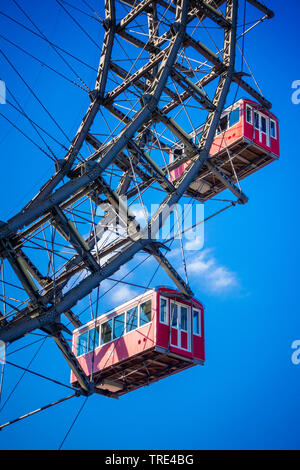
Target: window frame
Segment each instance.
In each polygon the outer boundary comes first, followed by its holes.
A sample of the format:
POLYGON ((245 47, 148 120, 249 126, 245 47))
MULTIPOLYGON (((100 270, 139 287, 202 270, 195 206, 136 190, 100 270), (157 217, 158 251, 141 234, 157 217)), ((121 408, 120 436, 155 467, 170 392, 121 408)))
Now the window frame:
POLYGON ((271 118, 270 119, 270 137, 276 140, 277 140, 277 125, 275 120, 271 118), (271 133, 271 123, 275 124, 274 125, 274 137, 271 133))
POLYGON ((196 308, 192 307, 192 327, 193 335, 195 335, 199 337, 202 337, 201 318, 201 313, 202 315, 201 309, 196 308), (197 312, 198 314, 198 325, 199 333, 196 333, 194 330, 194 312, 197 312))
POLYGON ((188 309, 190 309, 190 306, 184 305, 185 304, 180 304, 180 321, 179 328, 181 332, 189 333, 188 326, 188 309), (186 311, 186 319, 185 317, 186 324, 186 328, 185 330, 182 326, 182 309, 183 307, 186 311))
POLYGON ((167 297, 161 296, 160 295, 159 308, 159 322, 162 324, 169 326, 169 299, 167 297), (166 322, 162 321, 161 318, 161 300, 165 300, 166 302, 166 308, 167 310, 166 315, 166 322))
POLYGON ((80 357, 85 355, 91 352, 99 347, 100 343, 100 325, 98 324, 93 327, 88 329, 81 333, 79 333, 76 339, 75 354, 76 357, 80 357), (78 354, 79 340, 80 337, 85 334, 87 334, 87 341, 86 352, 82 353, 83 354, 78 354), (97 346, 95 341, 95 347, 91 349, 89 348, 90 342, 90 335, 93 330, 98 329, 98 341, 97 346))
POLYGON ((129 333, 139 328, 139 313, 140 307, 139 309, 140 304, 136 304, 138 305, 134 305, 130 308, 126 310, 126 329, 125 327, 126 332, 125 334, 129 333), (128 314, 130 311, 134 311, 136 322, 136 327, 133 328, 128 331, 127 330, 127 323, 128 319, 127 318, 128 314))
MULTIPOLYGON (((125 311, 120 313, 119 313, 115 315, 112 317, 113 321, 112 337, 112 341, 116 340, 125 335, 126 333, 126 328, 127 312, 125 311), (115 338, 115 322, 116 318, 120 317, 120 316, 124 315, 124 321, 123 326, 124 324, 123 332, 124 333, 119 336, 116 336, 115 338)), ((105 344, 107 344, 106 342, 105 344)))
POLYGON ((258 111, 256 110, 254 110, 254 122, 253 124, 255 129, 259 131, 259 132, 261 131, 260 126, 260 116, 258 111), (256 115, 257 117, 257 126, 256 123, 256 115))
POLYGON ((108 344, 113 342, 130 333, 137 330, 145 325, 149 325, 153 320, 153 299, 151 295, 150 297, 136 304, 134 304, 129 308, 125 310, 107 317, 101 321, 91 328, 81 333, 80 331, 75 340, 75 353, 76 357, 80 357, 85 355, 94 350, 88 350, 84 353, 78 356, 78 345, 79 337, 84 334, 88 332, 87 343, 87 348, 89 344, 89 339, 90 331, 93 331, 94 328, 98 328, 99 339, 97 347, 95 343, 95 350, 108 344), (146 323, 140 324, 140 310, 141 304, 148 302, 146 301, 151 301, 151 320, 146 323), (137 326, 133 329, 127 332, 127 317, 128 311, 135 308, 139 309, 138 310, 137 317, 137 326), (124 314, 125 327, 122 335, 118 337, 114 338, 114 326, 115 318, 124 314), (108 342, 102 343, 102 325, 110 321, 112 322, 111 338, 108 342))
POLYGON ((113 318, 115 317, 111 317, 104 321, 105 322, 100 323, 100 346, 104 346, 104 345, 108 344, 113 341, 113 318), (109 323, 110 321, 112 322, 111 331, 111 339, 108 341, 104 343, 102 343, 102 327, 105 323, 109 323))
POLYGON ((171 301, 170 308, 170 327, 178 329, 178 302, 172 299, 171 301), (174 311, 175 313, 175 306, 176 308, 176 325, 173 325, 174 314, 173 312, 173 316, 172 315, 172 309, 174 306, 174 311))
POLYGON ((252 106, 251 106, 248 104, 246 104, 246 122, 251 125, 253 125, 253 110, 252 106), (248 120, 248 116, 247 111, 250 110, 251 121, 248 120))
POLYGON ((76 339, 76 357, 80 357, 85 355, 88 354, 89 335, 89 330, 87 330, 79 334, 78 335, 76 339), (81 354, 78 354, 79 342, 80 337, 87 333, 87 351, 81 354))
POLYGON ((267 135, 267 121, 268 121, 266 116, 260 113, 260 132, 266 135, 267 135), (263 130, 263 119, 265 122, 265 130, 263 130))
POLYGON ((229 128, 229 112, 227 112, 223 115, 221 115, 221 117, 219 121, 219 125, 216 130, 216 134, 214 135, 220 135, 226 132, 229 128), (226 119, 226 128, 222 130, 221 127, 221 121, 223 120, 226 119))
POLYGON ((95 326, 89 329, 88 332, 88 353, 93 351, 99 346, 100 342, 100 329, 99 325, 95 325, 95 326), (89 347, 90 343, 91 332, 95 331, 93 330, 98 330, 98 343, 94 342, 94 346, 91 350, 89 347))
POLYGON ((239 123, 241 119, 241 107, 242 106, 238 105, 228 113, 228 126, 227 130, 239 123), (230 124, 230 118, 232 113, 236 112, 237 110, 239 114, 239 119, 232 124, 230 124))
POLYGON ((144 301, 139 303, 138 306, 138 328, 142 327, 152 322, 152 299, 150 296, 150 298, 144 301), (141 308, 142 304, 149 302, 150 300, 151 306, 150 310, 151 314, 151 319, 147 322, 143 322, 145 323, 141 324, 141 308))
POLYGON ((186 304, 176 300, 171 299, 170 302, 170 327, 173 328, 178 329, 183 332, 187 333, 191 333, 191 324, 190 326, 191 318, 191 313, 192 305, 190 304, 186 304), (185 330, 181 328, 181 309, 182 307, 186 309, 187 313, 186 321, 187 329, 185 330), (174 315, 173 318, 171 317, 172 313, 172 308, 173 304, 175 306, 177 310, 177 315, 176 324, 177 325, 173 324, 174 315))

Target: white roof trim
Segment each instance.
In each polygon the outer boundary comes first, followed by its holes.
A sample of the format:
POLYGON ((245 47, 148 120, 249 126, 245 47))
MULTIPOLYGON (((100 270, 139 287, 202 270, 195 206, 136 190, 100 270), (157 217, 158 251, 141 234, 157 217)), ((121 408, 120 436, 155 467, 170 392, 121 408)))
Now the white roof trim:
POLYGON ((73 333, 77 332, 93 324, 97 323, 97 322, 101 317, 110 315, 110 314, 115 312, 117 310, 122 310, 124 309, 133 302, 140 300, 158 289, 154 288, 153 289, 149 289, 149 290, 120 305, 109 311, 99 315, 99 316, 94 319, 93 319, 81 326, 73 330, 73 333))

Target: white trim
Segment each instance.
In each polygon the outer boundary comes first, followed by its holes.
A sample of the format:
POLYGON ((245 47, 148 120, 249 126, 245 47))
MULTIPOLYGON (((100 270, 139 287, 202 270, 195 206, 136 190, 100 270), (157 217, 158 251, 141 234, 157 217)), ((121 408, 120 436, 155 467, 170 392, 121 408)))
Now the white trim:
MULTIPOLYGON (((92 329, 88 329, 82 333, 77 336, 77 343, 75 346, 75 353, 76 357, 81 357, 93 351, 95 351, 99 348, 118 340, 122 337, 126 336, 128 334, 138 330, 146 325, 150 325, 153 321, 153 298, 151 297, 140 302, 135 306, 131 307, 133 308, 138 307, 137 321, 138 319, 137 326, 133 329, 127 332, 127 313, 131 308, 121 312, 115 314, 116 315, 106 319, 103 322, 97 323, 95 327, 99 327, 99 341, 98 346, 91 350, 89 350, 83 354, 79 356, 77 355, 78 347, 78 339, 81 334, 89 333, 92 329), (125 313, 125 332, 120 336, 116 338, 113 337, 114 331, 114 318, 125 313), (151 302, 151 320, 146 323, 140 324, 140 305, 150 300, 151 302), (112 329, 111 340, 101 344, 101 340, 102 336, 101 331, 101 326, 109 321, 112 321, 112 329)), ((143 295, 138 297, 142 299, 143 295)), ((90 322, 84 326, 86 326, 92 322, 90 322)), ((89 342, 89 335, 88 337, 88 344, 89 342)), ((127 301, 126 304, 130 304, 127 301)), ((94 324, 95 320, 92 321, 94 324)))
POLYGON ((259 113, 257 109, 254 109, 253 118, 253 123, 254 129, 258 130, 260 133, 260 122, 259 113), (256 127, 256 114, 258 118, 258 127, 256 127))
POLYGON ((246 103, 246 122, 251 125, 253 125, 253 108, 250 104, 246 103), (247 109, 249 109, 251 113, 251 121, 248 121, 247 116, 247 109))
POLYGON ((74 337, 74 347, 75 355, 76 357, 80 357, 84 356, 92 351, 97 349, 100 345, 100 325, 96 325, 96 326, 92 328, 85 331, 76 337, 76 342, 74 337), (88 350, 84 353, 80 355, 77 355, 78 349, 79 337, 86 333, 88 333, 87 342, 87 348, 88 350), (98 328, 98 340, 99 338, 98 346, 90 350, 88 349, 89 347, 90 336, 90 332, 94 330, 96 328, 98 328))
MULTIPOLYGON (((73 330, 73 334, 85 328, 101 319, 101 317, 108 316, 113 313, 117 313, 117 311, 125 309, 126 310, 128 305, 132 303, 134 303, 140 299, 156 291, 156 289, 154 288, 142 294, 120 305, 115 308, 108 311, 100 315, 95 319, 93 319, 81 326, 73 330)), ((121 311, 118 313, 122 313, 121 311)))
POLYGON ((161 295, 160 294, 159 307, 159 323, 167 325, 169 325, 169 300, 168 298, 161 295), (164 301, 165 299, 167 303, 166 307, 167 309, 166 313, 166 317, 167 321, 166 322, 162 321, 161 320, 161 302, 162 298, 164 301))
MULTIPOLYGON (((127 315, 127 311, 123 312, 122 312, 112 317, 113 321, 112 336, 114 340, 118 339, 119 338, 125 334, 124 332, 126 332, 126 325, 127 315), (124 316, 124 325, 123 334, 119 336, 114 338, 114 329, 115 319, 123 314, 124 316)), ((101 324, 100 322, 100 324, 99 327, 101 324)), ((104 344, 106 344, 105 342, 104 344)))
POLYGON ((267 135, 267 127, 268 129, 267 122, 268 120, 266 116, 265 115, 260 113, 260 117, 261 131, 263 134, 267 135), (262 128, 262 122, 264 118, 265 122, 265 132, 262 128))
POLYGON ((266 114, 261 112, 256 109, 254 109, 254 121, 253 126, 254 124, 254 129, 258 130, 259 134, 259 141, 261 144, 262 140, 262 135, 263 133, 266 137, 266 146, 270 148, 270 118, 266 114), (262 129, 262 120, 264 119, 266 123, 266 129, 264 132, 262 129), (255 114, 257 114, 258 118, 258 127, 255 126, 255 114))
POLYGON ((192 308, 192 327, 193 335, 200 337, 202 337, 201 319, 201 313, 202 313, 200 309, 198 309, 192 308), (196 333, 194 330, 194 311, 198 312, 198 324, 199 332, 201 333, 196 333))
POLYGON ((114 317, 107 319, 106 321, 100 324, 99 325, 99 347, 104 345, 107 344, 113 340, 113 321, 114 317), (112 339, 111 340, 106 342, 102 344, 101 345, 102 335, 102 330, 101 332, 102 327, 104 324, 110 322, 108 321, 112 321, 111 336, 112 339))
POLYGON ((241 107, 239 104, 238 106, 235 104, 232 110, 231 108, 228 113, 228 128, 226 129, 229 129, 237 124, 241 121, 241 107), (237 110, 238 109, 239 111, 239 118, 234 124, 230 125, 230 116, 233 112, 237 110))
POLYGON ((171 346, 175 347, 184 351, 192 352, 191 351, 192 344, 191 321, 191 312, 192 310, 191 305, 187 305, 179 302, 177 301, 171 300, 171 304, 170 305, 173 303, 180 307, 180 313, 179 315, 179 310, 177 310, 177 324, 176 326, 172 326, 172 322, 170 320, 170 328, 171 340, 170 342, 171 346), (187 330, 182 330, 180 327, 179 317, 181 321, 181 307, 183 307, 187 309, 187 330), (181 332, 183 332, 187 334, 187 348, 183 348, 181 345, 181 332), (171 330, 172 328, 176 330, 177 332, 177 342, 178 344, 176 345, 172 343, 172 337, 171 330))
MULTIPOLYGON (((139 314, 140 316, 140 310, 139 306, 141 304, 139 304, 137 305, 136 305, 131 308, 126 310, 126 312, 122 312, 120 313, 125 313, 126 317, 126 322, 125 320, 126 329, 125 327, 126 332, 124 334, 128 333, 137 329, 140 327, 139 314), (128 312, 132 311, 130 310, 137 310, 136 321, 137 319, 137 326, 129 331, 127 331, 127 318, 128 312)), ((115 316, 111 317, 114 318, 115 318, 115 316)))
POLYGON ((275 120, 271 118, 270 119, 270 137, 276 140, 277 140, 277 125, 275 120), (273 137, 271 134, 271 123, 274 123, 274 128, 275 134, 273 137))
POLYGON ((153 304, 153 297, 149 298, 151 299, 147 299, 142 302, 141 301, 138 305, 138 328, 143 327, 143 326, 148 324, 148 323, 152 322, 153 318, 153 309, 154 311, 153 304), (151 320, 141 325, 140 320, 140 308, 142 304, 150 300, 151 302, 151 320))
MULTIPOLYGON (((246 101, 242 98, 240 99, 232 105, 230 105, 225 109, 223 111, 221 115, 221 118, 232 111, 233 111, 238 107, 240 107, 240 117, 236 124, 241 121, 241 104, 245 102, 246 101)), ((197 135, 199 131, 203 131, 205 124, 202 124, 194 129, 190 134, 191 137, 194 138, 195 134, 197 135)), ((219 135, 226 131, 223 131, 218 134, 219 135)), ((176 143, 172 148, 175 148, 176 143)))

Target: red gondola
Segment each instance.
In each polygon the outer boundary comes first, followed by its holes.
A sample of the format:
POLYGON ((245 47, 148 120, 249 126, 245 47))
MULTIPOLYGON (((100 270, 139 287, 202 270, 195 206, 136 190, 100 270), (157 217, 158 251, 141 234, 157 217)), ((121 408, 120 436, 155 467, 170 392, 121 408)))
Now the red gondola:
MULTIPOLYGON (((150 290, 113 310, 82 326, 73 332, 73 351, 87 376, 92 374, 97 389, 104 391, 110 396, 116 397, 198 364, 204 365, 204 312, 202 304, 195 299, 187 299, 179 292, 170 288, 161 287, 150 290)), ((71 372, 71 384, 77 385, 75 375, 71 372)))
MULTIPOLYGON (((223 111, 219 126, 210 150, 210 157, 215 160, 221 170, 234 181, 241 180, 279 158, 279 129, 278 120, 274 114, 263 108, 257 103, 248 99, 241 99, 223 111)), ((202 201, 210 199, 220 192, 226 189, 223 183, 216 179, 204 166, 200 171, 198 177, 191 185, 187 193, 202 201)), ((170 164, 176 159, 185 157, 185 151, 183 143, 177 143, 170 152, 170 164)), ((170 172, 170 179, 174 181, 181 176, 185 168, 189 165, 189 160, 185 159, 184 163, 170 172)), ((203 129, 202 125, 189 135, 191 135, 195 143, 199 144, 203 129)))

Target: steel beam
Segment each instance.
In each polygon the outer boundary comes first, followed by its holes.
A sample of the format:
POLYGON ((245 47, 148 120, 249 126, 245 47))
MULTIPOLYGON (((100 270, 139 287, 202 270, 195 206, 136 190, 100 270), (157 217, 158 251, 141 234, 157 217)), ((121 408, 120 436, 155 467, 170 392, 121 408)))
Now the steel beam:
MULTIPOLYGON (((169 47, 162 54, 163 59, 161 63, 160 70, 153 84, 152 88, 147 96, 147 101, 141 109, 121 132, 117 140, 104 154, 95 168, 91 169, 81 176, 73 180, 68 182, 63 186, 59 188, 47 199, 43 199, 37 204, 33 204, 30 210, 24 210, 11 219, 5 224, 0 227, 0 238, 6 237, 10 234, 22 228, 47 212, 54 206, 59 204, 85 186, 96 180, 121 151, 126 147, 127 143, 150 117, 158 105, 159 99, 167 82, 171 70, 177 58, 177 53, 182 43, 185 32, 186 18, 187 0, 183 0, 185 14, 180 17, 185 16, 185 21, 177 22, 178 26, 178 30, 169 47)), ((176 18, 180 19, 178 13, 176 18)), ((100 153, 96 151, 96 156, 100 153)))
POLYGON ((51 211, 52 213, 52 224, 67 241, 70 242, 73 247, 78 254, 80 258, 88 269, 93 272, 98 271, 98 264, 90 252, 88 244, 87 244, 71 221, 67 219, 67 218, 63 212, 58 206, 54 206, 51 211))
POLYGON ((267 15, 268 19, 270 19, 274 17, 274 12, 261 3, 260 1, 256 0, 247 0, 248 2, 258 9, 263 13, 266 15, 267 15))
MULTIPOLYGON (((167 82, 170 72, 177 58, 178 51, 182 43, 185 33, 188 9, 188 0, 182 0, 180 5, 176 8, 176 31, 167 52, 165 52, 157 75, 153 83, 148 95, 144 95, 144 105, 143 107, 121 133, 116 142, 110 147, 96 166, 81 176, 67 183, 52 194, 51 199, 41 201, 38 208, 32 207, 29 213, 21 213, 6 224, 4 231, 2 226, 2 236, 6 236, 10 229, 14 227, 14 231, 24 223, 29 223, 35 219, 39 214, 40 216, 66 198, 77 191, 85 185, 95 181, 119 153, 126 146, 128 142, 140 128, 143 123, 147 121, 157 107, 161 95, 167 82)), ((25 321, 27 329, 32 322, 36 324, 38 328, 44 326, 59 315, 58 309, 63 308, 62 313, 72 307, 66 308, 66 302, 68 297, 73 306, 73 301, 77 302, 86 290, 80 282, 76 289, 77 295, 72 288, 66 295, 70 294, 70 297, 63 296, 54 307, 50 308, 48 314, 29 319, 23 318, 17 323, 15 322, 13 327, 14 333, 13 337, 20 337, 21 323, 25 321)), ((120 266, 133 257, 135 253, 143 248, 147 240, 141 241, 137 240, 133 245, 126 249, 124 253, 123 261, 119 265, 119 259, 112 258, 112 262, 108 266, 104 265, 97 273, 91 273, 93 279, 92 283, 88 282, 86 286, 88 290, 95 281, 97 286, 104 275, 106 279, 109 275, 107 271, 114 273, 120 266)), ((10 325, 10 331, 7 331, 8 336, 2 329, 0 336, 12 339, 12 325, 10 325)), ((91 280, 89 275, 87 278, 91 280)))
POLYGON ((141 13, 149 8, 154 2, 154 0, 142 0, 135 6, 132 9, 119 23, 116 28, 116 29, 119 34, 122 29, 123 29, 131 22, 141 13))
POLYGON ((78 383, 84 394, 89 395, 94 392, 94 386, 93 384, 86 375, 69 345, 62 333, 58 325, 54 323, 47 326, 44 330, 52 336, 59 349, 63 355, 70 368, 76 377, 78 383))
POLYGON ((234 183, 229 176, 226 175, 225 172, 220 169, 217 165, 213 163, 209 160, 207 160, 206 165, 209 169, 216 177, 220 181, 238 198, 238 202, 242 204, 244 204, 248 202, 248 198, 234 183))
POLYGON ((243 79, 239 73, 235 73, 233 76, 233 81, 236 83, 250 95, 266 109, 270 109, 272 106, 271 102, 269 101, 252 87, 246 82, 243 79))
MULTIPOLYGON (((180 199, 184 193, 195 179, 198 173, 209 157, 209 152, 228 92, 234 71, 236 30, 237 0, 227 0, 226 19, 233 25, 225 31, 223 61, 226 66, 226 71, 221 75, 213 102, 215 109, 208 116, 200 143, 195 156, 191 159, 191 163, 176 184, 176 190, 164 200, 160 207, 145 229, 134 237, 134 241, 125 246, 121 253, 114 256, 101 267, 98 272, 92 273, 82 280, 59 299, 56 305, 50 308, 44 313, 34 318, 23 318, 11 325, 4 327, 0 333, 0 338, 6 341, 11 341, 34 329, 43 327, 53 321, 61 314, 70 309, 81 299, 90 293, 102 280, 106 279, 118 270, 121 266, 129 261, 137 252, 142 250, 152 241, 154 236, 162 226, 169 215, 171 209, 180 199)), ((177 6, 177 19, 178 29, 168 55, 162 63, 149 96, 144 96, 145 104, 143 108, 121 134, 118 140, 101 159, 96 169, 85 175, 67 184, 72 184, 72 189, 78 189, 89 180, 94 181, 108 160, 113 158, 126 145, 129 140, 156 108, 158 101, 177 56, 177 52, 184 37, 188 6, 187 0, 182 0, 181 6, 177 6)), ((58 197, 59 188, 51 199, 58 197)), ((64 196, 67 189, 63 188, 64 196)))
POLYGON ((56 174, 44 185, 36 196, 26 207, 31 207, 37 205, 40 201, 45 199, 62 180, 71 168, 72 165, 79 152, 99 110, 99 106, 103 100, 108 74, 112 50, 116 27, 115 9, 114 0, 105 0, 105 11, 106 15, 104 24, 106 25, 106 32, 104 37, 96 81, 95 89, 91 96, 92 101, 83 119, 64 159, 58 168, 56 174))
POLYGON ((155 244, 151 244, 143 249, 147 252, 153 255, 156 260, 168 275, 177 287, 185 296, 189 298, 193 297, 193 293, 189 286, 186 283, 179 274, 177 269, 175 269, 169 261, 161 251, 155 244))
POLYGON ((224 17, 220 11, 215 8, 209 3, 205 1, 195 0, 193 2, 201 15, 209 18, 217 24, 222 27, 230 27, 230 23, 224 17))

